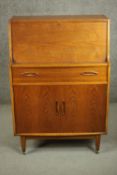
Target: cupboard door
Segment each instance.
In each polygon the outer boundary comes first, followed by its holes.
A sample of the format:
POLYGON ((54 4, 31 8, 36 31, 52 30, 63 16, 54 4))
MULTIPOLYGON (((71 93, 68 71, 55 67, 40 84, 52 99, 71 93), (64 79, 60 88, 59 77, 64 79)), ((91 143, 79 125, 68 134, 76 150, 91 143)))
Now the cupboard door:
POLYGON ((59 89, 62 103, 61 104, 63 111, 61 117, 61 127, 60 132, 81 132, 79 133, 88 132, 105 132, 106 130, 106 115, 107 89, 106 85, 70 85, 68 86, 61 86, 59 89))
POLYGON ((32 133, 51 132, 59 132, 59 128, 60 128, 59 124, 60 124, 59 120, 60 118, 58 117, 57 110, 58 110, 56 105, 57 100, 56 97, 57 93, 56 88, 55 86, 30 86, 32 85, 25 86, 19 85, 21 86, 14 86, 14 93, 15 111, 16 134, 23 133, 32 133))
POLYGON ((27 85, 29 86, 22 85, 18 86, 14 86, 14 93, 15 111, 16 134, 25 133, 81 133, 102 132, 106 132, 106 111, 107 85, 89 85, 83 84, 81 85, 68 85, 40 86, 36 86, 27 85))

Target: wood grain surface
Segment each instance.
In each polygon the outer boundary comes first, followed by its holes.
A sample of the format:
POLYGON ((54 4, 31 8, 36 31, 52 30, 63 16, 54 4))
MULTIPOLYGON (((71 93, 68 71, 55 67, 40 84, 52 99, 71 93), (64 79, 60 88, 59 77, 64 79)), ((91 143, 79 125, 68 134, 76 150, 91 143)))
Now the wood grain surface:
POLYGON ((13 56, 14 62, 19 63, 42 63, 40 64, 49 63, 70 63, 68 64, 83 62, 105 62, 107 57, 107 51, 106 53, 107 43, 107 25, 108 27, 107 21, 91 21, 85 20, 81 22, 78 19, 74 21, 70 20, 57 20, 52 18, 51 22, 46 19, 42 20, 43 19, 34 20, 15 20, 11 21, 12 38, 13 52, 13 56))
POLYGON ((106 85, 78 85, 76 86, 72 85, 66 86, 15 86, 14 89, 15 110, 16 124, 16 131, 18 134, 23 133, 38 133, 42 132, 46 133, 51 132, 59 133, 64 132, 105 132, 106 108, 106 97, 107 99, 106 90, 106 85), (55 106, 58 101, 59 107, 55 106))
POLYGON ((96 67, 96 66, 91 67, 87 66, 89 67, 81 67, 73 68, 75 67, 67 68, 34 68, 25 67, 27 68, 12 68, 13 78, 13 83, 17 84, 18 83, 28 83, 43 82, 41 83, 50 82, 87 82, 95 82, 93 81, 102 82, 107 82, 107 66, 100 67, 96 67))
POLYGON ((9 20, 9 48, 10 62, 9 66, 10 78, 10 87, 12 107, 13 118, 14 134, 21 136, 21 143, 22 151, 26 152, 26 139, 31 137, 50 138, 90 138, 95 139, 96 147, 96 151, 99 152, 101 135, 107 133, 108 129, 109 94, 110 90, 110 21, 105 15, 84 15, 79 16, 56 16, 14 17, 9 20))

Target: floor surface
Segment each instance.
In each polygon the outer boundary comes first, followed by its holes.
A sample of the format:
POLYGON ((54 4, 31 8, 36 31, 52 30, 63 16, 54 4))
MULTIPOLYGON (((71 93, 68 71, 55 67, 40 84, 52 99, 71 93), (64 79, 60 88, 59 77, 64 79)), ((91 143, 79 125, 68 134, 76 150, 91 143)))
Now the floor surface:
POLYGON ((27 151, 26 156, 22 154, 19 142, 19 137, 14 137, 13 135, 12 122, 11 109, 10 105, 5 105, 1 106, 0 119, 0 175, 117 175, 117 104, 110 104, 109 125, 109 134, 102 137, 100 153, 96 154, 94 151, 95 146, 93 141, 81 140, 62 140, 54 141, 52 140, 48 141, 32 140, 28 140, 27 145, 27 151))

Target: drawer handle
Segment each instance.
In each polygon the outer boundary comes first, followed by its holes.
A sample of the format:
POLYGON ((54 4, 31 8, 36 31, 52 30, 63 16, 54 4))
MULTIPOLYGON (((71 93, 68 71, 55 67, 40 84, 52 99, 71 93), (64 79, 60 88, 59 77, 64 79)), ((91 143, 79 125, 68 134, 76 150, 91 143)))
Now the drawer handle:
POLYGON ((85 76, 94 76, 98 75, 98 72, 92 71, 90 72, 84 72, 80 73, 80 75, 85 76))
POLYGON ((40 75, 37 73, 31 72, 33 73, 29 72, 25 72, 21 74, 22 76, 27 77, 38 77, 40 75))

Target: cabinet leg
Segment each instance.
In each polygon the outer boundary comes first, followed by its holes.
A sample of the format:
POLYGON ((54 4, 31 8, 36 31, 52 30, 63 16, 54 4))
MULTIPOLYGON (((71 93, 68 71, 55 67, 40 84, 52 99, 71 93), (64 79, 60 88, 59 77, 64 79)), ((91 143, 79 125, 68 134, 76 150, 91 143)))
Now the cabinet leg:
POLYGON ((21 146, 22 152, 25 153, 26 149, 26 137, 24 136, 20 136, 21 146))
POLYGON ((100 148, 100 145, 101 135, 97 135, 95 139, 96 151, 96 153, 98 153, 100 148))

